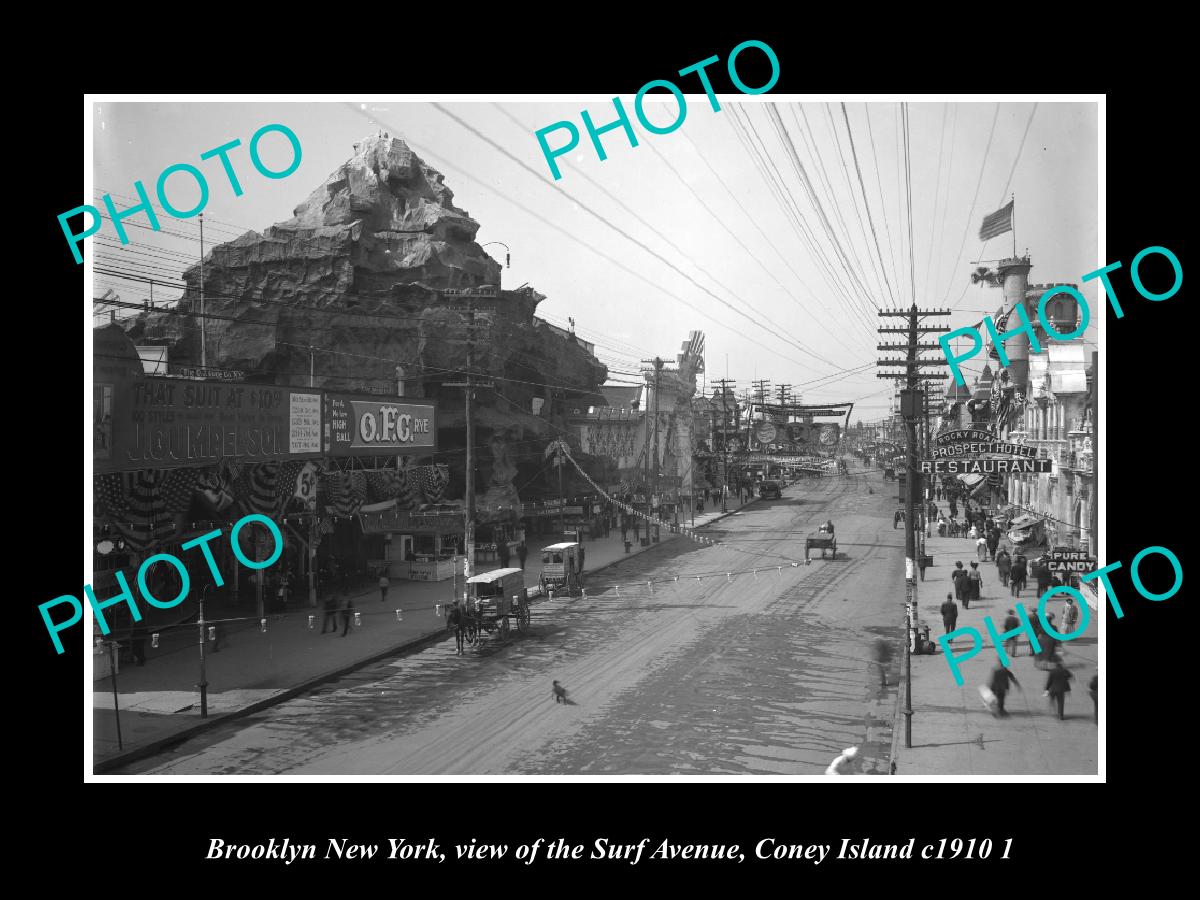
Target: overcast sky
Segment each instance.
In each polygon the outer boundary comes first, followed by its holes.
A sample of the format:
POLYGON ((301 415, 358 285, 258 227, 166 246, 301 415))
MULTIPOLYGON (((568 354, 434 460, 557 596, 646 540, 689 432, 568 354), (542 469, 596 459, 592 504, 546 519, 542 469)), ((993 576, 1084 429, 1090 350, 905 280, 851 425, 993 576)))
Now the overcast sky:
MULTIPOLYGON (((609 159, 598 160, 580 120, 585 107, 599 126, 614 119, 610 100, 533 103, 431 103, 397 100, 344 103, 98 103, 94 105, 94 205, 105 191, 127 199, 139 178, 151 193, 160 170, 176 162, 192 163, 207 174, 211 192, 205 212, 206 245, 281 221, 353 153, 351 144, 382 128, 406 140, 427 163, 443 173, 458 205, 480 223, 478 242, 501 241, 511 247, 511 268, 503 271, 504 288, 529 284, 547 296, 538 312, 559 325, 573 316, 579 336, 596 343, 615 380, 629 380, 643 357, 674 356, 691 330, 705 331, 709 380, 729 375, 743 390, 753 378, 794 386, 808 402, 856 400, 855 419, 877 419, 889 407, 888 384, 875 377, 876 309, 913 303, 902 133, 898 103, 846 103, 828 103, 752 102, 725 95, 716 113, 703 95, 689 96, 686 121, 670 135, 652 135, 633 120, 639 143, 634 149, 619 128, 602 136, 609 159), (294 129, 304 150, 300 167, 285 179, 267 180, 252 169, 246 147, 253 132, 271 122, 294 129), (579 147, 558 159, 564 177, 554 182, 533 132, 560 120, 572 120, 582 133, 579 147), (235 197, 216 160, 200 162, 200 153, 236 138, 244 145, 231 154, 245 193, 235 197), (799 166, 821 205, 812 205, 799 166)), ((1108 261, 1097 258, 1097 117, 1094 103, 1039 103, 1004 103, 909 103, 912 259, 919 306, 953 306, 952 328, 974 323, 1000 305, 999 289, 969 286, 974 261, 1012 255, 1012 234, 980 244, 980 220, 1016 194, 1016 249, 1032 254, 1031 282, 1072 282, 1108 261)), ((197 219, 174 220, 159 211, 165 233, 130 227, 131 246, 121 250, 108 222, 94 243, 98 265, 175 282, 198 253, 197 219)), ((146 284, 104 275, 97 278, 97 296, 110 287, 130 301, 148 296, 146 284)), ((262 144, 265 163, 280 169, 289 159, 286 140, 274 134, 262 144)), ((675 102, 647 104, 650 121, 664 125, 674 118, 675 102)), ((171 199, 181 209, 190 205, 186 177, 171 180, 171 199)), ((1098 309, 1095 281, 1079 286, 1094 310, 1098 309)), ((155 288, 155 301, 178 298, 179 292, 155 288)), ((548 139, 557 147, 567 136, 560 131, 548 139)), ((502 246, 487 249, 503 263, 502 246)), ((1096 340, 1096 316, 1086 338, 1096 340)))

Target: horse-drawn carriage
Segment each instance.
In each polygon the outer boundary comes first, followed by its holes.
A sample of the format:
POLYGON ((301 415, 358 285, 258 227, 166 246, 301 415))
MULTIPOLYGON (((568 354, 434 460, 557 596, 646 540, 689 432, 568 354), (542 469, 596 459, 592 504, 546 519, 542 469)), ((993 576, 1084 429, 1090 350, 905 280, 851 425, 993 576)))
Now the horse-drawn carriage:
MULTIPOLYGON (((525 633, 529 630, 530 616, 528 597, 524 582, 524 572, 519 568, 504 568, 470 577, 466 583, 466 592, 462 604, 458 609, 458 628, 465 643, 474 645, 481 632, 497 632, 502 639, 510 634, 510 619, 515 619, 518 632, 525 633)), ((446 609, 448 622, 454 618, 454 606, 446 609)))
POLYGON ((825 550, 831 550, 831 558, 836 559, 837 553, 837 545, 833 527, 831 521, 821 525, 817 531, 809 534, 805 540, 805 560, 809 560, 809 550, 815 548, 820 548, 822 558, 825 558, 825 550))
POLYGON ((583 546, 576 542, 563 542, 544 547, 542 551, 542 569, 540 583, 543 594, 553 591, 566 591, 570 596, 574 596, 576 590, 583 591, 583 546))

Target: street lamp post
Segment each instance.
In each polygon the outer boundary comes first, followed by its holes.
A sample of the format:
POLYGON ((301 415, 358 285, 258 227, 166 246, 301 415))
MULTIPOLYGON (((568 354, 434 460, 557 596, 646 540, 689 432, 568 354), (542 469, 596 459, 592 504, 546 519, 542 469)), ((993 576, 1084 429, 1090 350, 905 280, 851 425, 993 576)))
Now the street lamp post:
POLYGON ((508 246, 502 242, 498 241, 494 241, 481 245, 481 249, 494 244, 505 247, 506 253, 505 268, 511 268, 511 252, 508 246))

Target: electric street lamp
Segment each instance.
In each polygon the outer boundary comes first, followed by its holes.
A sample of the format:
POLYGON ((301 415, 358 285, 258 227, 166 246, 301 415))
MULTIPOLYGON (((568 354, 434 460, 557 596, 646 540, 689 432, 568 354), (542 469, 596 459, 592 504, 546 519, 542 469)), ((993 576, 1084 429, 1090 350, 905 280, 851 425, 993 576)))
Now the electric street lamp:
MULTIPOLYGON (((481 249, 494 244, 504 247, 506 251, 505 264, 505 268, 511 268, 511 252, 508 246, 502 242, 498 241, 493 241, 485 244, 481 245, 481 249)), ((500 284, 496 285, 499 289, 500 284)))

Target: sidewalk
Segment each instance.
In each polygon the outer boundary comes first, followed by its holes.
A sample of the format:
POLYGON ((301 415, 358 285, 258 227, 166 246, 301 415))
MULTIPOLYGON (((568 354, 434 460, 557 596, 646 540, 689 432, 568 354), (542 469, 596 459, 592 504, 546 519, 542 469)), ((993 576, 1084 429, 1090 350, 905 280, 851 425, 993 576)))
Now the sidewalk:
MULTIPOLYGON (((322 635, 323 609, 303 606, 282 614, 268 614, 265 634, 256 621, 226 627, 215 653, 208 642, 205 653, 209 718, 200 717, 198 633, 194 627, 163 632, 158 649, 146 644, 146 666, 121 665, 117 678, 123 750, 119 750, 111 678, 92 683, 94 764, 118 765, 118 757, 144 754, 237 714, 247 714, 284 700, 316 684, 412 646, 444 639, 448 633, 436 605, 451 602, 454 581, 412 582, 396 580, 389 589, 386 602, 381 602, 378 587, 365 587, 350 594, 362 625, 353 625, 343 639, 340 616, 334 632, 322 635), (396 610, 401 610, 403 621, 397 621, 396 610)), ((606 538, 584 541, 586 572, 593 573, 651 548, 634 543, 626 555, 618 527, 606 538)), ((536 538, 526 561, 526 585, 536 590, 541 565, 536 538)), ((719 510, 694 517, 697 528, 725 517, 719 510)), ((660 532, 660 544, 682 537, 664 526, 660 532)), ((253 600, 239 606, 237 616, 254 616, 253 600)), ((477 572, 492 571, 498 564, 477 566, 477 572)), ((735 504, 730 506, 728 515, 741 508, 735 504)), ((690 515, 683 523, 691 528, 690 515)))
MULTIPOLYGON (((1026 636, 1020 637, 1018 655, 1009 667, 1022 687, 1011 691, 1006 698, 1007 718, 994 718, 983 706, 978 687, 987 683, 998 661, 983 620, 989 616, 1000 632, 1008 610, 1020 601, 1031 620, 1036 616, 1037 586, 1027 586, 1018 601, 1001 583, 993 561, 978 563, 984 580, 980 600, 964 610, 960 602, 956 628, 973 627, 984 636, 984 647, 976 656, 960 664, 964 685, 958 687, 943 652, 912 657, 912 748, 904 748, 903 696, 898 699, 893 757, 898 775, 1043 775, 1096 774, 1098 770, 1098 731, 1087 685, 1096 670, 1098 647, 1098 616, 1093 610, 1087 629, 1079 638, 1058 645, 1060 658, 1074 676, 1065 706, 1065 720, 1060 722, 1043 694, 1047 673, 1035 667, 1026 636)), ((972 559, 978 561, 973 541, 965 538, 938 538, 935 530, 925 545, 934 562, 918 585, 918 619, 929 626, 931 641, 945 632, 938 609, 948 593, 953 594, 951 573, 960 559, 967 570, 972 559)), ((1061 624, 1063 601, 1057 596, 1046 604, 1061 624)), ((956 650, 964 653, 971 645, 968 637, 955 640, 956 650)), ((1000 546, 1013 552, 1006 538, 1000 546)))

